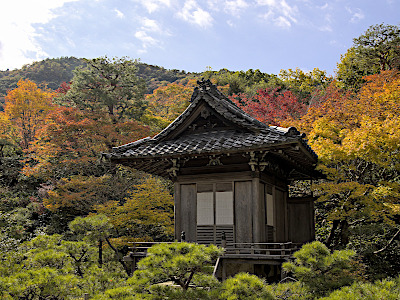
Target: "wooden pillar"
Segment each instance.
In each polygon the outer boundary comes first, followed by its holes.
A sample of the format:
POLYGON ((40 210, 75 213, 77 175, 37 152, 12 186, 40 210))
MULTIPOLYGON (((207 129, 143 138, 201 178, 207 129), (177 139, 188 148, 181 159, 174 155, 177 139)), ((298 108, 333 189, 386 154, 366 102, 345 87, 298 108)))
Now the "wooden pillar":
POLYGON ((284 208, 285 216, 284 214, 285 222, 285 241, 288 241, 289 235, 289 228, 288 211, 288 193, 286 190, 283 194, 284 204, 284 208))
POLYGON ((314 198, 312 198, 309 203, 310 203, 310 208, 311 224, 310 233, 311 237, 310 241, 316 240, 315 239, 315 213, 314 202, 314 198))
POLYGON ((252 194, 252 181, 248 180, 249 181, 236 181, 235 184, 234 198, 235 200, 235 243, 251 243, 253 240, 253 223, 252 194))
POLYGON ((196 242, 197 240, 196 234, 197 220, 197 215, 196 210, 197 212, 196 189, 196 184, 181 184, 180 187, 180 208, 179 213, 180 229, 181 230, 177 232, 178 240, 182 231, 186 232, 185 233, 186 241, 191 242, 196 242))
POLYGON ((180 238, 181 233, 182 229, 181 222, 181 196, 180 185, 177 181, 174 184, 174 236, 175 240, 179 240, 180 238))
POLYGON ((222 268, 221 273, 222 281, 225 281, 227 277, 226 263, 224 259, 222 259, 222 268))
POLYGON ((262 231, 261 228, 261 217, 262 209, 260 201, 260 182, 259 177, 256 177, 252 178, 252 211, 253 219, 252 217, 253 229, 253 242, 255 243, 259 243, 262 241, 261 236, 262 231))

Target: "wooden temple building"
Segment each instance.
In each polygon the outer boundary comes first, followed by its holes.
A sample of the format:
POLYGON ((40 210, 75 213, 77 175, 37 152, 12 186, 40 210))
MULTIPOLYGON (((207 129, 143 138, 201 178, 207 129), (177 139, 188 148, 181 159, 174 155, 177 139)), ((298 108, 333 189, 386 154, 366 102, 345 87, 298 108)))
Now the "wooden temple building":
POLYGON ((139 170, 170 179, 174 182, 175 192, 175 239, 179 241, 183 237, 185 241, 207 244, 211 243, 225 246, 226 252, 217 264, 215 272, 222 278, 239 271, 244 271, 272 278, 279 278, 281 275, 279 266, 290 257, 296 244, 304 243, 314 239, 314 217, 313 198, 288 198, 288 184, 293 180, 314 179, 320 176, 315 170, 317 157, 304 140, 304 136, 293 127, 285 128, 265 125, 242 111, 207 80, 199 82, 193 93, 190 104, 187 109, 166 128, 153 138, 148 137, 116 148, 106 155, 113 163, 127 165, 139 170))

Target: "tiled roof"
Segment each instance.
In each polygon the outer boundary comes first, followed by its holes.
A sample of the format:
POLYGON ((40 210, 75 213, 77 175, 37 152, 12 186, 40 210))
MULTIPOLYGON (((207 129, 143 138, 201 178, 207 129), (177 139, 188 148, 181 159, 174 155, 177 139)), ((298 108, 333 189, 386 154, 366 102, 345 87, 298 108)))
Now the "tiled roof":
POLYGON ((192 96, 191 103, 185 111, 167 127, 157 135, 153 139, 161 139, 167 136, 187 118, 195 109, 201 101, 205 101, 209 105, 220 115, 228 120, 241 127, 250 130, 268 129, 268 126, 252 117, 240 109, 224 95, 209 81, 204 82, 198 82, 200 87, 196 87, 192 96))
POLYGON ((276 130, 266 131, 262 131, 258 133, 237 132, 233 130, 216 131, 205 132, 182 136, 174 140, 158 141, 154 139, 141 140, 141 143, 124 145, 123 147, 114 148, 112 155, 116 158, 118 157, 122 158, 129 157, 172 156, 188 154, 216 153, 237 151, 238 150, 252 149, 270 146, 277 143, 288 143, 297 141, 298 139, 280 133, 276 130))
POLYGON ((279 145, 293 143, 299 143, 304 146, 305 151, 316 161, 317 157, 316 155, 305 142, 302 135, 293 127, 289 128, 282 128, 274 126, 268 126, 258 121, 241 110, 220 92, 208 81, 203 82, 199 82, 199 87, 195 88, 190 105, 181 115, 166 128, 153 138, 148 137, 132 143, 113 148, 112 152, 104 155, 107 157, 115 160, 131 158, 134 159, 156 157, 173 157, 200 154, 214 154, 228 152, 234 152, 272 147, 279 145), (215 114, 234 125, 234 128, 221 128, 218 130, 214 130, 181 134, 176 136, 173 134, 178 130, 185 126, 184 122, 189 118, 200 105, 204 102, 213 109, 215 114))

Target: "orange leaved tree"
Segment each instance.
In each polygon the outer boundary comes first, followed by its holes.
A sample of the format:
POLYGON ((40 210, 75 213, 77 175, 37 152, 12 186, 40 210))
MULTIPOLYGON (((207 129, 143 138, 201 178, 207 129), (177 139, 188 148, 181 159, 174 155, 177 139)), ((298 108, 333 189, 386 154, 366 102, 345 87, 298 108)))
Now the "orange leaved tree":
POLYGON ((100 112, 93 112, 86 110, 81 110, 71 107, 58 107, 46 116, 46 123, 37 133, 38 138, 28 149, 35 163, 25 167, 25 173, 31 175, 35 174, 50 178, 61 178, 76 174, 87 175, 100 175, 102 170, 98 170, 100 157, 101 152, 108 152, 113 147, 136 140, 149 135, 149 128, 135 121, 128 121, 115 123, 115 120, 107 114, 100 112))
POLYGON ((311 108, 307 115, 302 118, 303 129, 308 130, 309 143, 319 156, 319 167, 326 175, 329 180, 315 187, 322 196, 318 199, 325 207, 328 219, 331 223, 331 228, 326 241, 327 246, 346 246, 350 239, 352 228, 358 224, 369 224, 373 222, 380 222, 394 226, 396 222, 395 216, 399 210, 400 202, 400 184, 398 180, 400 173, 400 153, 399 149, 400 137, 400 74, 395 71, 385 71, 377 74, 365 77, 366 83, 357 95, 336 90, 327 101, 318 107, 311 108))
POLYGON ((4 113, 4 119, 8 120, 9 124, 14 127, 18 134, 15 138, 21 147, 24 149, 28 148, 31 142, 35 139, 37 132, 43 125, 47 114, 53 109, 52 102, 55 93, 46 89, 39 89, 35 83, 31 81, 21 79, 18 83, 18 87, 15 89, 8 92, 5 98, 4 113))

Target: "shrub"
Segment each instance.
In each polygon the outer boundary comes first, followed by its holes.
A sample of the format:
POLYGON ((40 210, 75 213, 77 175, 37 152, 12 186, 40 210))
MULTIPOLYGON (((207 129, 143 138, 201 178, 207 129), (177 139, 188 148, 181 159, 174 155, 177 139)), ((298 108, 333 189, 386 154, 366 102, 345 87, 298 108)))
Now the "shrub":
POLYGON ((231 278, 227 279, 222 285, 220 294, 219 299, 229 300, 246 299, 250 300, 263 299, 274 299, 274 298, 268 289, 266 284, 263 280, 256 276, 245 273, 240 273, 231 278))
POLYGON ((332 291, 347 285, 350 285, 358 278, 361 267, 361 265, 354 260, 355 252, 350 250, 337 250, 332 253, 329 250, 325 245, 320 242, 313 242, 303 246, 301 249, 294 254, 295 260, 294 262, 288 262, 283 264, 283 268, 287 271, 293 273, 294 277, 304 284, 309 290, 317 295, 323 296, 332 291))
POLYGON ((357 282, 349 286, 344 287, 340 290, 336 290, 327 297, 320 299, 323 300, 351 300, 356 299, 371 300, 380 299, 391 300, 395 300, 400 299, 400 276, 396 280, 388 280, 378 281, 374 283, 367 283, 357 282))

